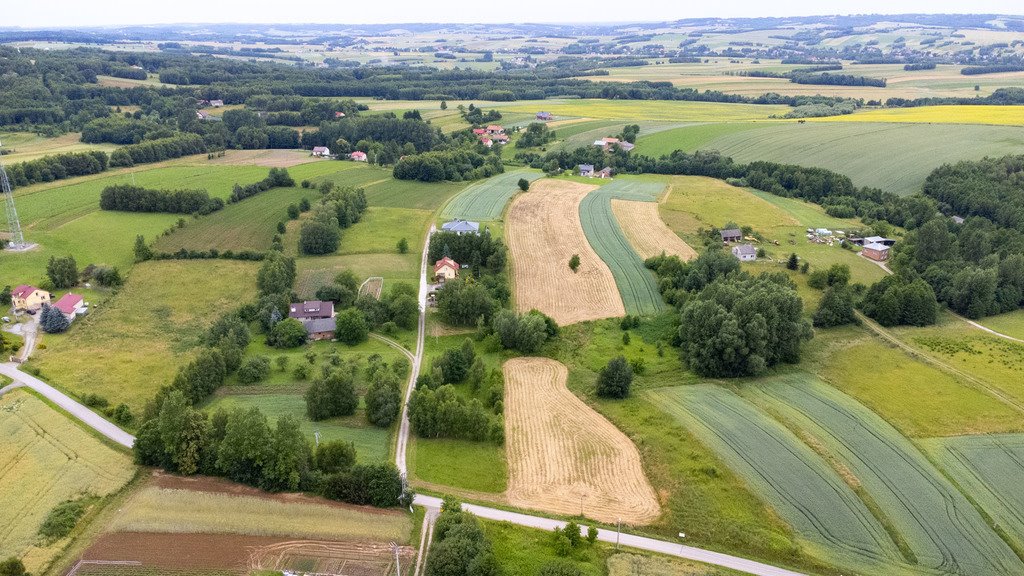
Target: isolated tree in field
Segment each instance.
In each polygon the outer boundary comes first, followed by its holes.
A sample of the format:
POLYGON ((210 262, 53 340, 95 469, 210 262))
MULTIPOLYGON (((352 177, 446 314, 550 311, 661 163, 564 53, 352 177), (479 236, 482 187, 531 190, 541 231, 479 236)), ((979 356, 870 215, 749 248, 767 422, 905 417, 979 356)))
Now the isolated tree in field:
POLYGON ((447 102, 444 100, 442 100, 440 104, 440 109, 442 110, 446 110, 448 107, 447 102))
POLYGON ((612 398, 625 398, 629 396, 633 377, 633 371, 629 364, 623 356, 619 356, 609 361, 607 365, 602 369, 597 380, 597 393, 599 396, 612 398))
POLYGON ((197 411, 191 407, 185 396, 180 391, 174 390, 164 400, 158 418, 159 433, 164 452, 174 471, 184 475, 190 475, 198 472, 203 450, 207 443, 209 432, 209 424, 204 413, 197 411))
POLYGON ((274 324, 267 336, 267 344, 276 348, 295 348, 304 344, 307 339, 307 332, 304 326, 299 320, 292 318, 288 318, 279 321, 274 324))
POLYGON ((146 243, 144 238, 141 234, 136 236, 133 252, 134 251, 135 262, 140 262, 149 260, 153 257, 153 253, 150 247, 146 243))
POLYGON ((335 337, 340 341, 350 345, 354 345, 367 340, 369 330, 366 319, 363 313, 356 308, 349 308, 339 312, 335 318, 336 322, 335 337))
POLYGON ((578 269, 580 265, 580 258, 578 254, 573 254, 569 261, 569 266, 571 270, 575 273, 578 269))
POLYGON ((786 264, 787 269, 794 271, 798 269, 799 264, 798 257, 795 253, 791 253, 787 261, 787 266, 786 264))
POLYGON ((300 229, 299 248, 303 254, 312 255, 320 255, 333 253, 337 250, 340 242, 340 231, 338 225, 314 220, 310 220, 303 223, 300 229))
POLYGON ((238 408, 228 413, 224 429, 224 435, 218 447, 216 463, 217 469, 234 481, 256 486, 263 476, 265 467, 269 464, 273 456, 273 433, 265 417, 258 408, 252 407, 248 409, 238 408))
POLYGON ((397 245, 397 249, 400 254, 404 254, 408 252, 409 246, 407 239, 403 237, 398 241, 397 245))
POLYGON ((78 271, 76 262, 73 256, 69 256, 57 258, 51 256, 48 262, 46 272, 55 289, 65 289, 77 285, 78 281, 78 271))
POLYGON ((0 576, 29 576, 22 561, 15 557, 10 557, 0 563, 0 576))
POLYGON ((524 192, 528 191, 528 190, 530 186, 530 182, 524 178, 522 178, 518 180, 518 186, 520 190, 524 192))
POLYGON ((262 294, 285 294, 290 292, 295 279, 296 271, 295 261, 272 251, 264 260, 257 275, 257 286, 262 294))
POLYGON ((365 398, 367 419, 373 424, 379 427, 385 428, 391 425, 397 417, 400 409, 401 401, 401 391, 398 377, 390 373, 383 373, 376 376, 368 388, 365 398))

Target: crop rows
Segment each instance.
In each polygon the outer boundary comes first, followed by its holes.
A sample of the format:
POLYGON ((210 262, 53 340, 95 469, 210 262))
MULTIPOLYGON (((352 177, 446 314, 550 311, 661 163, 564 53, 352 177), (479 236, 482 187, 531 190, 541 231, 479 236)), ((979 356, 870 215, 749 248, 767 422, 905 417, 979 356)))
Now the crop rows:
POLYGON ((444 218, 458 218, 481 221, 496 220, 500 219, 506 205, 513 195, 520 191, 517 184, 520 179, 525 179, 531 182, 543 176, 540 172, 522 169, 510 171, 469 186, 450 201, 443 211, 444 218))
POLYGON ((873 573, 884 574, 882 567, 894 564, 900 560, 899 552, 880 524, 854 492, 827 463, 791 432, 763 412, 733 393, 712 385, 655 389, 649 393, 654 402, 681 423, 689 428, 718 454, 729 466, 754 487, 801 536, 814 545, 817 553, 842 565, 854 567, 861 571, 874 567, 873 573))
POLYGON ((805 426, 847 465, 908 544, 920 566, 940 573, 976 576, 1022 574, 1024 564, 987 524, 979 513, 963 495, 931 465, 923 455, 891 426, 874 413, 848 396, 811 378, 778 379, 758 388, 758 395, 805 426))

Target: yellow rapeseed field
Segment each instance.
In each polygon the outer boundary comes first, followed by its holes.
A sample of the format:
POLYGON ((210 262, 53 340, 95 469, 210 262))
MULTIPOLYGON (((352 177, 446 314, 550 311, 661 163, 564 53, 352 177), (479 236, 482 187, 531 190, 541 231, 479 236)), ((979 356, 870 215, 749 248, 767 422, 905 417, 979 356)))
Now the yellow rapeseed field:
POLYGON ((915 123, 972 124, 1024 126, 1024 106, 972 105, 945 105, 907 108, 872 109, 841 116, 807 119, 811 121, 840 122, 870 122, 915 123))

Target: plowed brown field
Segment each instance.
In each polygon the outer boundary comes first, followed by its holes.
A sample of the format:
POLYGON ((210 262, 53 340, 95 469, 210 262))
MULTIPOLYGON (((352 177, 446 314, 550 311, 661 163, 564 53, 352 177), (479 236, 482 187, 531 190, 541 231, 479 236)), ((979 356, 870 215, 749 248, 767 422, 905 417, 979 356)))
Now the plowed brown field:
POLYGON ((663 252, 668 255, 676 255, 686 262, 697 257, 697 252, 676 235, 663 221, 660 216, 657 203, 617 199, 612 199, 611 204, 613 212, 627 239, 639 256, 644 259, 659 255, 663 252))
POLYGON ((505 234, 507 238, 513 267, 514 298, 516 308, 521 311, 540 310, 563 325, 587 320, 623 316, 625 309, 611 272, 587 241, 581 225, 579 210, 580 200, 597 187, 563 180, 541 179, 532 184, 528 192, 517 195, 509 209, 505 234), (570 270, 568 263, 573 254, 578 254, 581 262, 577 272, 570 270))
POLYGON ((640 525, 649 523, 659 516, 660 510, 656 495, 645 475, 638 450, 626 435, 574 395, 566 386, 567 368, 559 362, 543 358, 516 358, 506 362, 503 367, 506 383, 505 417, 508 430, 507 447, 510 477, 507 498, 511 505, 565 515, 580 515, 581 506, 586 517, 610 523, 620 519, 626 523, 640 525))

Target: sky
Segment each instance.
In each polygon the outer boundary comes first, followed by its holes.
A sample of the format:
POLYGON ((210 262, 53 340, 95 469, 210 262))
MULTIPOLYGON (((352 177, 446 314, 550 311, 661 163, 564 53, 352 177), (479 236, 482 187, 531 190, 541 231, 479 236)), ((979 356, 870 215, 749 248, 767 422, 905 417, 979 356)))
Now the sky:
POLYGON ((1019 0, 884 0, 832 1, 810 0, 721 0, 717 1, 669 0, 592 0, 586 1, 517 0, 513 2, 469 0, 390 0, 383 2, 336 1, 284 2, 276 0, 175 0, 170 2, 147 0, 49 0, 38 4, 21 0, 4 0, 2 26, 74 28, 78 27, 135 24, 200 23, 339 23, 348 24, 430 22, 477 23, 662 21, 696 17, 739 17, 849 14, 940 13, 981 13, 1024 14, 1024 4, 1019 0))

